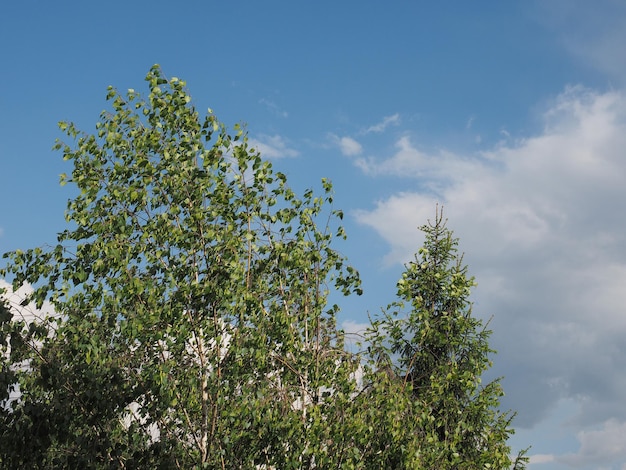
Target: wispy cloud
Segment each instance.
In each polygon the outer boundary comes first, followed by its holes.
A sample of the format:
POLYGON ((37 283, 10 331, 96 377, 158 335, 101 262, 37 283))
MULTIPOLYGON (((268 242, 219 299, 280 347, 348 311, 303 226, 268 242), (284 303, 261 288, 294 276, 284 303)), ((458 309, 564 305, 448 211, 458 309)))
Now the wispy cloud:
MULTIPOLYGON (((339 148, 339 149, 343 155, 353 157, 361 155, 363 151, 363 145, 353 137, 349 136, 340 136, 330 133, 329 137, 333 145, 339 148)), ((391 116, 384 117, 382 121, 359 132, 358 135, 363 136, 370 133, 382 133, 388 126, 400 123, 400 117, 397 113, 391 116)))
POLYGON ((466 130, 470 130, 471 129, 476 118, 473 114, 472 116, 469 117, 466 124, 466 130))
POLYGON ((279 107, 274 101, 264 98, 259 99, 259 103, 263 105, 270 111, 274 114, 280 117, 286 118, 289 116, 288 112, 279 107))
POLYGON ((363 131, 364 134, 371 133, 380 133, 385 131, 389 125, 396 125, 400 123, 400 115, 397 113, 390 116, 384 117, 382 121, 376 124, 369 127, 363 131))
POLYGON ((249 146, 259 151, 264 158, 275 159, 290 157, 296 157, 300 154, 297 150, 288 146, 288 142, 280 135, 275 135, 271 136, 262 134, 255 138, 249 138, 249 146))
POLYGON ((593 69, 604 73, 620 85, 626 84, 626 49, 622 46, 626 40, 626 5, 623 1, 611 0, 591 3, 584 0, 555 0, 550 2, 536 2, 539 8, 537 16, 538 21, 542 23, 555 32, 559 41, 572 56, 593 69))
POLYGON ((376 203, 374 208, 355 212, 356 220, 375 229, 389 244, 387 263, 406 262, 419 245, 415 228, 433 216, 436 202, 444 202, 446 215, 459 238, 471 270, 480 284, 474 295, 477 315, 493 316, 493 344, 499 352, 493 373, 505 375, 505 407, 519 410, 517 426, 532 426, 542 420, 559 399, 574 399, 580 412, 571 419, 580 429, 581 453, 590 454, 589 448, 597 448, 593 426, 602 425, 623 437, 626 408, 622 393, 626 388, 626 346, 626 317, 622 312, 626 300, 626 220, 622 204, 626 197, 626 97, 620 92, 599 93, 573 86, 557 97, 544 113, 545 127, 539 135, 503 144, 478 155, 460 155, 442 150, 435 153, 421 152, 407 136, 398 140, 395 153, 385 159, 355 159, 355 163, 367 173, 414 177, 423 190, 397 193, 376 203))

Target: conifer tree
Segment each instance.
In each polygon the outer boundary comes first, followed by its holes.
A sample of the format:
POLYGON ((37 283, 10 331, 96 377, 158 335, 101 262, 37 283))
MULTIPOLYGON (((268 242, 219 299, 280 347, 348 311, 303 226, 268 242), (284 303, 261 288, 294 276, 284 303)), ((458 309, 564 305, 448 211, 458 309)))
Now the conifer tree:
POLYGON ((419 468, 431 469, 522 468, 525 461, 523 454, 512 461, 507 439, 513 432, 510 425, 513 414, 499 412, 499 399, 503 394, 499 379, 483 385, 480 377, 491 365, 489 355, 494 352, 487 343, 490 333, 483 321, 473 315, 469 296, 475 283, 458 252, 458 240, 446 226, 442 211, 438 210, 434 221, 419 228, 425 233, 425 240, 414 260, 407 264, 397 287, 399 299, 382 318, 374 322, 370 334, 376 367, 384 370, 404 387, 395 388, 410 396, 411 405, 407 407, 404 400, 402 415, 407 433, 419 437, 415 440, 405 436, 401 438, 419 447, 414 452, 419 455, 419 468), (405 305, 410 310, 405 314, 405 305))

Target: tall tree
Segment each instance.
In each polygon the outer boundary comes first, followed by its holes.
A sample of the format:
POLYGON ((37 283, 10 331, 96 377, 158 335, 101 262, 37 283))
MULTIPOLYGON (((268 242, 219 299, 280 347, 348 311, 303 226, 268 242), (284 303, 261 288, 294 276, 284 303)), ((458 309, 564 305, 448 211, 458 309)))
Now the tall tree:
MULTIPOLYGON (((101 115, 94 134, 81 133, 72 123, 61 122, 60 127, 76 143, 55 145, 74 166, 70 176, 62 175, 62 184, 73 183, 79 192, 68 204, 66 216, 69 225, 52 248, 12 252, 2 275, 11 277, 15 288, 30 282, 36 289, 24 303, 50 300, 59 316, 34 324, 13 324, 13 375, 0 386, 16 380, 22 397, 11 403, 0 424, 0 465, 14 468, 253 468, 258 465, 292 468, 336 466, 350 450, 332 436, 330 422, 339 422, 355 386, 351 376, 358 362, 345 352, 335 321, 337 306, 327 304, 328 291, 335 288, 346 294, 359 290, 359 276, 329 244, 334 237, 346 237, 338 223, 342 213, 324 211, 324 204, 332 202, 332 185, 324 180, 322 197, 309 190, 300 198, 286 185, 286 178, 249 146, 245 133, 237 127, 232 136, 211 112, 200 118, 181 79, 166 79, 157 65, 146 76, 150 92, 146 100, 133 90, 123 94, 110 87, 107 98, 113 107, 101 115)), ((8 324, 6 309, 0 310, 0 325, 8 324)))
POLYGON ((403 396, 394 412, 399 414, 404 426, 398 433, 398 440, 406 442, 402 456, 394 458, 405 466, 408 458, 413 459, 415 468, 440 469, 523 468, 525 460, 522 454, 512 461, 507 440, 513 431, 510 426, 512 415, 498 410, 502 389, 498 379, 483 386, 480 376, 492 365, 489 356, 493 352, 488 343, 490 332, 479 318, 472 316, 472 305, 469 299, 471 289, 475 284, 458 252, 458 240, 446 226, 442 211, 438 210, 434 221, 420 227, 425 235, 424 244, 413 261, 408 264, 397 286, 399 299, 382 318, 375 321, 370 332, 371 347, 379 377, 382 371, 396 383, 395 391, 403 396), (405 451, 413 446, 418 446, 410 457, 405 451))

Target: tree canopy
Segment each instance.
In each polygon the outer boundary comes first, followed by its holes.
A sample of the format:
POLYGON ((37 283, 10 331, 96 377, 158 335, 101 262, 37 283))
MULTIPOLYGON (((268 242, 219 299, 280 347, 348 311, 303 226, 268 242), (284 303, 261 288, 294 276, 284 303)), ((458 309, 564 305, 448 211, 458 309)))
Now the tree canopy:
POLYGON ((494 352, 487 343, 491 333, 481 320, 472 315, 472 305, 469 298, 475 280, 467 274, 468 269, 458 251, 458 241, 447 227, 442 210, 436 213, 435 219, 419 228, 426 234, 424 244, 413 261, 406 265, 405 270, 397 285, 398 299, 382 317, 372 323, 370 351, 405 388, 411 396, 408 413, 413 414, 414 433, 427 448, 419 462, 427 468, 510 468, 522 468, 526 460, 521 453, 512 463, 507 439, 513 414, 499 412, 499 399, 503 394, 499 379, 482 386, 481 375, 492 365, 488 355, 494 352))
POLYGON ((456 468, 508 468, 515 464, 509 455, 510 415, 498 412, 499 382, 481 386, 479 377, 489 364, 488 331, 472 316, 468 298, 472 282, 456 253, 456 243, 438 215, 434 226, 425 226, 426 242, 415 262, 409 264, 398 286, 398 298, 412 306, 408 316, 401 315, 399 306, 373 322, 364 353, 347 352, 336 318, 340 307, 329 303, 329 293, 360 294, 360 274, 331 246, 334 238, 345 239, 341 211, 332 208, 332 183, 323 179, 319 196, 311 189, 298 196, 287 184, 287 179, 250 146, 243 128, 227 129, 210 110, 204 117, 195 109, 182 79, 166 78, 157 65, 146 76, 149 92, 146 98, 131 89, 123 94, 110 86, 107 96, 111 109, 102 113, 93 134, 81 132, 69 121, 58 125, 73 142, 54 145, 74 167, 60 182, 75 185, 78 194, 67 203, 67 226, 54 245, 4 254, 8 261, 0 275, 11 279, 14 290, 26 284, 34 291, 18 305, 1 304, 0 312, 0 466, 10 468, 456 468), (17 314, 24 307, 41 308, 45 301, 53 306, 56 315, 26 319, 17 314))

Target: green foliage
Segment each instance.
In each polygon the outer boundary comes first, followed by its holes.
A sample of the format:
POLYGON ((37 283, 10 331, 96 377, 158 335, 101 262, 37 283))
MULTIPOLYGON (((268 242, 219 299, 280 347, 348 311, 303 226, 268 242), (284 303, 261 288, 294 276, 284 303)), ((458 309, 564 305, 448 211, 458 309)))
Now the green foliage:
POLYGON ((503 394, 498 380, 485 385, 481 384, 481 374, 490 367, 488 338, 490 334, 480 319, 473 317, 469 297, 471 289, 475 284, 457 251, 458 241, 447 228, 442 213, 438 211, 435 221, 420 228, 425 234, 425 242, 413 261, 408 264, 398 284, 398 300, 382 318, 373 322, 369 335, 371 341, 370 352, 375 359, 375 365, 402 386, 398 388, 410 397, 410 407, 403 403, 404 423, 409 425, 405 432, 419 437, 415 443, 419 463, 415 468, 439 469, 510 468, 522 468, 525 460, 522 454, 512 463, 507 440, 512 431, 510 424, 512 415, 498 411, 499 399, 503 394), (401 314, 407 304, 410 309, 407 315, 401 314))
POLYGON ((332 200, 332 185, 323 179, 321 196, 308 189, 299 197, 288 187, 286 178, 250 147, 245 132, 236 125, 232 133, 209 111, 203 118, 193 106, 182 80, 165 78, 157 65, 146 76, 150 95, 144 98, 132 89, 123 94, 110 87, 107 96, 112 108, 102 113, 94 134, 81 133, 71 122, 58 125, 74 143, 54 145, 74 167, 70 175, 61 175, 61 184, 75 184, 78 194, 67 203, 67 225, 54 246, 4 254, 8 261, 0 276, 11 278, 14 290, 29 283, 35 290, 17 306, 0 302, 0 468, 176 468, 271 469, 332 468, 355 469, 406 468, 416 469, 507 468, 512 465, 507 444, 510 416, 497 411, 500 383, 480 385, 480 375, 489 365, 488 331, 472 316, 468 297, 473 283, 456 252, 457 243, 438 216, 435 224, 424 227, 427 242, 398 284, 399 302, 369 330, 369 357, 347 353, 335 321, 339 307, 328 303, 329 292, 360 293, 359 275, 330 244, 336 237, 343 238, 342 212, 324 209, 332 200), (29 305, 40 308, 49 301, 57 315, 29 319, 14 314, 29 305), (400 315, 403 301, 412 307, 407 317, 400 315))
POLYGON ((259 463, 295 469, 342 457, 330 452, 328 420, 341 409, 355 385, 348 378, 358 364, 345 351, 335 324, 336 306, 327 306, 326 297, 332 286, 346 294, 360 289, 358 275, 329 244, 336 234, 344 234, 323 206, 332 201, 332 184, 323 180, 323 197, 307 190, 301 199, 287 186, 285 175, 276 172, 249 145, 241 128, 232 136, 212 113, 201 119, 179 78, 166 79, 157 66, 146 77, 151 92, 145 100, 132 89, 124 96, 110 87, 107 97, 113 110, 102 114, 94 135, 83 134, 70 122, 59 126, 75 143, 74 147, 58 142, 55 147, 75 165, 71 175, 62 175, 62 182, 75 184, 80 193, 68 203, 66 218, 70 227, 59 235, 57 245, 48 251, 37 249, 10 253, 7 270, 17 287, 27 282, 37 287, 30 299, 40 306, 49 299, 63 320, 44 322, 30 335, 26 324, 14 337, 20 340, 28 367, 16 372, 22 397, 2 419, 0 451, 2 465, 31 466, 157 468, 250 468, 259 463), (321 396, 332 386, 333 401, 321 396))

